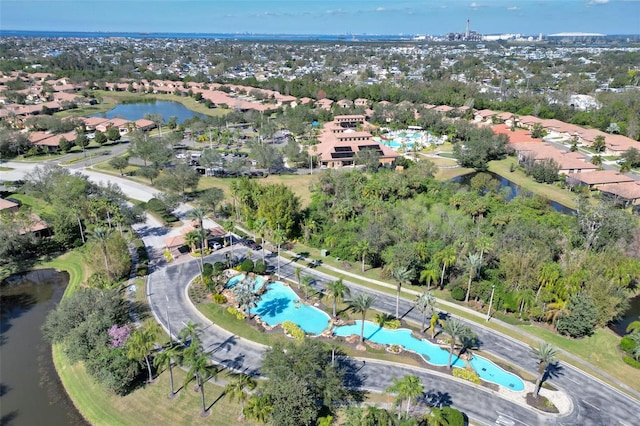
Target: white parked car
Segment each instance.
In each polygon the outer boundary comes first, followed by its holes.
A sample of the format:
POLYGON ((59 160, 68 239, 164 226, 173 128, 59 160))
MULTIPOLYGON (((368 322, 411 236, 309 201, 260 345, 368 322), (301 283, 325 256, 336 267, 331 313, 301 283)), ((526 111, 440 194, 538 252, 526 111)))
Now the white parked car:
POLYGON ((213 250, 218 250, 222 248, 222 245, 220 243, 216 242, 214 243, 213 243, 211 247, 212 247, 213 250))
POLYGON ((182 153, 178 153, 177 155, 176 153, 176 158, 179 159, 186 159, 186 154, 182 153))

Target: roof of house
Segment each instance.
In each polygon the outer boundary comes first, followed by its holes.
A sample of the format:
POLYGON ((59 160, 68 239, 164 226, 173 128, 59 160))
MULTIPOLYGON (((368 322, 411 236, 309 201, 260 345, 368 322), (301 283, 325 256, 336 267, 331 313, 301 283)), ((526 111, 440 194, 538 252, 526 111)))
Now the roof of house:
POLYGON ((19 207, 19 205, 18 204, 5 199, 0 198, 0 211, 9 209, 13 209, 19 207))
POLYGON ((572 175, 570 176, 585 184, 590 185, 606 184, 628 182, 633 182, 634 179, 626 175, 613 170, 600 170, 587 173, 570 174, 572 175))
POLYGON ((182 235, 177 235, 168 237, 164 239, 165 246, 169 249, 180 247, 184 245, 186 240, 184 235, 180 234, 182 235))
POLYGON ((629 182, 608 184, 604 185, 599 188, 601 192, 609 193, 628 200, 633 200, 640 199, 640 181, 632 181, 634 182, 629 182))
POLYGON ((538 139, 532 137, 530 131, 522 129, 516 129, 512 132, 510 127, 504 124, 499 124, 490 127, 495 134, 504 134, 508 136, 510 144, 521 143, 541 143, 542 141, 538 139))

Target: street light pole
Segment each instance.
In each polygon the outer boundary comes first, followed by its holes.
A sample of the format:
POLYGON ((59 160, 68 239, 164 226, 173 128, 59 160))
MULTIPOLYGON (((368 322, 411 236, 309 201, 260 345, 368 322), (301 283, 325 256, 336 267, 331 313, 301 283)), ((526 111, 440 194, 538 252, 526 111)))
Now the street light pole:
POLYGON ((278 259, 277 260, 277 274, 280 279, 280 243, 281 245, 280 236, 280 227, 279 222, 277 223, 278 229, 278 236, 277 255, 278 259))
POLYGON ((495 285, 496 284, 492 285, 492 289, 490 298, 490 302, 487 314, 486 320, 487 322, 490 320, 492 305, 494 294, 495 289, 495 285))
POLYGON ((169 302, 168 295, 165 295, 166 299, 166 315, 168 327, 168 330, 170 339, 170 343, 172 343, 172 334, 170 321, 169 314, 169 302))

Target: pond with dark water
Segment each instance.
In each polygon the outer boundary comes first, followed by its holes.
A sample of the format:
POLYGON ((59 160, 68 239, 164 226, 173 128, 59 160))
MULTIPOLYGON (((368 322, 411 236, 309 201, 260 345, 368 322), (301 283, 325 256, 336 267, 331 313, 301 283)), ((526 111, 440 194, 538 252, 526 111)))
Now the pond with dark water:
POLYGON ((127 120, 133 121, 145 118, 149 114, 159 114, 164 118, 165 122, 172 116, 177 117, 177 122, 180 123, 195 116, 205 119, 209 116, 192 111, 180 103, 168 101, 153 101, 149 102, 119 104, 113 109, 103 113, 92 115, 96 117, 101 117, 109 119, 114 118, 121 118, 127 120))
POLYGON ((88 425, 73 405, 60 381, 53 363, 50 344, 43 339, 41 328, 49 311, 55 308, 61 299, 69 280, 68 274, 50 269, 44 269, 10 277, 0 284, 0 425, 15 426, 52 425, 88 425))
MULTIPOLYGON (((507 197, 508 201, 519 195, 533 195, 531 192, 524 190, 518 185, 504 177, 492 172, 474 172, 457 177, 451 180, 454 182, 469 186, 472 178, 479 173, 486 173, 499 182, 502 188, 508 188, 507 197)), ((549 204, 554 210, 566 214, 574 214, 575 210, 554 201, 549 200, 549 204)))

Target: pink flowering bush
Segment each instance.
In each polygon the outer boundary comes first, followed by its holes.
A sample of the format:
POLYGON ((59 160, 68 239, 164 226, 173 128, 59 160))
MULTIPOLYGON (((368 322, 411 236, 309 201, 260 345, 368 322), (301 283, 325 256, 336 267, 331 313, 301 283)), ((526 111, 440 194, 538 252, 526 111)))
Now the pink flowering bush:
POLYGON ((111 347, 116 348, 123 346, 129 338, 131 331, 131 327, 127 324, 120 327, 115 324, 108 330, 108 334, 111 339, 111 347))

